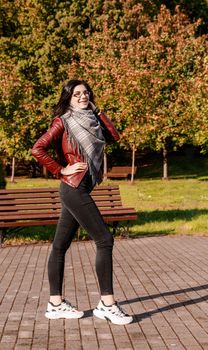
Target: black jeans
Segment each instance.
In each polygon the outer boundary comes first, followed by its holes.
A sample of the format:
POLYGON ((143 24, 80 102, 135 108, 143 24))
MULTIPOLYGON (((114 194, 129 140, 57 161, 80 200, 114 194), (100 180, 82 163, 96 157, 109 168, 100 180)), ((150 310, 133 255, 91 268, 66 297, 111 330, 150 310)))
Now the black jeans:
POLYGON ((48 264, 48 272, 50 288, 50 295, 62 295, 62 288, 64 272, 65 254, 71 243, 79 226, 82 226, 88 233, 91 238, 95 241, 96 247, 96 271, 100 288, 101 295, 106 295, 113 294, 112 269, 112 260, 113 238, 106 225, 94 201, 90 195, 92 188, 91 176, 87 173, 78 188, 74 188, 64 183, 61 183, 60 188, 60 193, 62 205, 61 215, 59 219, 48 264))

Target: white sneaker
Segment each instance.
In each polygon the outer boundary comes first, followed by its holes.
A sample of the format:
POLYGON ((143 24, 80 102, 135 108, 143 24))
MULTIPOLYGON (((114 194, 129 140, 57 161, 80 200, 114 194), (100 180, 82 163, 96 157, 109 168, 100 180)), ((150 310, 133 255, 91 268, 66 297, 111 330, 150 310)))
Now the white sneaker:
POLYGON ((105 306, 102 300, 101 299, 98 305, 93 311, 94 316, 99 317, 97 318, 109 320, 114 324, 121 325, 129 324, 133 321, 133 317, 125 313, 122 309, 120 305, 116 302, 111 306, 105 306))
POLYGON ((61 304, 57 306, 55 306, 50 302, 48 302, 47 309, 46 314, 45 312, 45 317, 49 319, 53 319, 66 318, 66 319, 79 318, 83 317, 84 313, 85 312, 79 311, 73 306, 72 306, 70 302, 66 300, 63 300, 61 304))

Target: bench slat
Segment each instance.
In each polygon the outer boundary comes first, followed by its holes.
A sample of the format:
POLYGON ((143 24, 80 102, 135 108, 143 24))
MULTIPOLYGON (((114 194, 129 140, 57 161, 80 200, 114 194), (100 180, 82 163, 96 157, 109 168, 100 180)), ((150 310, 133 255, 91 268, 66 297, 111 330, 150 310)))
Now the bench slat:
MULTIPOLYGON (((27 221, 17 222, 18 221, 12 222, 8 222, 6 227, 25 227, 28 226, 28 227, 33 226, 55 225, 56 225, 58 220, 59 219, 53 219, 47 220, 49 219, 41 220, 37 220, 39 219, 31 221, 27 221)), ((122 221, 137 220, 137 215, 127 215, 123 216, 113 216, 105 217, 104 220, 106 223, 120 221, 118 222, 122 221)), ((0 223, 0 228, 4 228, 5 226, 2 225, 2 223, 0 223)))
MULTIPOLYGON (((26 211, 46 209, 52 209, 61 208, 61 204, 57 202, 58 203, 50 203, 42 205, 41 204, 34 205, 35 203, 28 205, 29 204, 25 205, 11 205, 11 204, 7 206, 0 206, 0 214, 6 212, 9 216, 11 212, 17 212, 26 211)), ((100 208, 108 208, 121 207, 122 205, 120 201, 109 202, 105 201, 107 202, 96 203, 99 209, 100 208)))
MULTIPOLYGON (((7 194, 0 194, 0 200, 18 200, 16 201, 24 199, 30 200, 31 199, 29 195, 30 194, 32 194, 29 192, 27 193, 20 194, 22 193, 15 194, 11 193, 7 194)), ((117 195, 118 198, 120 198, 119 191, 115 190, 117 191, 104 192, 100 192, 96 191, 97 192, 92 192, 92 197, 97 199, 102 198, 108 198, 113 197, 117 195)), ((44 199, 44 198, 48 199, 49 198, 54 199, 59 198, 59 193, 41 193, 37 192, 36 195, 38 195, 38 198, 44 199)))
MULTIPOLYGON (((0 197, 0 209, 1 207, 2 206, 14 204, 12 205, 26 204, 24 203, 30 204, 34 204, 36 203, 40 204, 49 203, 53 203, 60 202, 60 198, 59 196, 52 198, 29 199, 13 198, 12 197, 8 199, 8 198, 5 199, 1 198, 1 194, 0 197)), ((96 202, 97 203, 106 201, 110 201, 114 202, 117 201, 121 201, 121 197, 119 195, 111 196, 110 195, 108 196, 106 195, 102 197, 103 196, 96 196, 92 195, 92 197, 96 202)))
MULTIPOLYGON (((132 168, 133 167, 125 166, 113 166, 106 174, 107 177, 112 178, 127 178, 130 174, 131 176, 132 168)), ((134 169, 134 174, 136 174, 137 168, 137 166, 135 166, 134 169)))
POLYGON ((41 204, 45 205, 49 204, 56 205, 54 204, 60 203, 60 199, 58 196, 55 200, 55 198, 41 199, 40 200, 36 199, 31 199, 26 201, 25 199, 11 200, 13 199, 7 200, 3 200, 1 203, 1 195, 0 197, 0 210, 4 207, 8 207, 9 209, 10 205, 12 207, 24 205, 27 203, 27 205, 41 204))
MULTIPOLYGON (((0 195, 7 194, 16 194, 21 193, 19 194, 26 193, 58 193, 59 195, 59 189, 57 188, 34 188, 30 189, 0 189, 0 195)), ((117 185, 110 186, 105 186, 101 185, 103 186, 98 186, 93 189, 92 193, 103 192, 108 191, 106 192, 114 191, 118 191, 119 193, 119 186, 117 185)))
POLYGON ((128 177, 128 173, 120 173, 122 174, 112 172, 108 172, 107 171, 106 176, 110 178, 113 177, 128 177))
POLYGON ((13 205, 15 206, 10 206, 0 207, 0 216, 6 212, 6 215, 13 215, 11 214, 17 212, 19 213, 34 210, 39 210, 54 209, 61 208, 61 204, 59 203, 55 203, 57 204, 49 204, 42 206, 44 205, 37 205, 33 206, 23 205, 19 206, 13 205))
MULTIPOLYGON (((55 217, 59 216, 60 212, 60 209, 53 209, 55 210, 45 211, 45 210, 41 212, 40 210, 36 211, 31 211, 28 213, 26 212, 10 213, 10 215, 6 214, 0 214, 0 221, 5 221, 16 220, 18 221, 28 219, 42 218, 47 217, 45 218, 51 217, 55 217)), ((136 211, 132 208, 113 208, 112 210, 106 209, 100 210, 101 214, 106 216, 111 215, 123 215, 133 213, 136 211)))
MULTIPOLYGON (((44 220, 40 220, 28 221, 16 222, 18 221, 12 222, 8 222, 6 226, 7 228, 14 227, 23 227, 38 226, 55 225, 57 224, 57 219, 49 219, 51 220, 46 219, 44 220)), ((3 223, 0 223, 0 228, 3 228, 6 227, 1 224, 3 223)))
POLYGON ((43 192, 50 193, 54 193, 59 192, 59 188, 52 187, 50 188, 41 188, 21 189, 23 188, 17 189, 0 189, 0 195, 3 194, 15 193, 13 194, 21 193, 19 194, 26 193, 45 193, 43 192))

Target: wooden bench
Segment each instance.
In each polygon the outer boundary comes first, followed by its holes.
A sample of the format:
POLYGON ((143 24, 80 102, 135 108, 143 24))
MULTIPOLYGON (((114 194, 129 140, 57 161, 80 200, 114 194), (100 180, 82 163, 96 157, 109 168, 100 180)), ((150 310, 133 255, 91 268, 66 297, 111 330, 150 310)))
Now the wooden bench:
MULTIPOLYGON (((128 166, 127 166, 113 166, 110 171, 106 173, 107 178, 127 178, 130 174, 131 176, 132 168, 128 166)), ((136 174, 137 168, 135 165, 134 170, 134 175, 136 174)))
MULTIPOLYGON (((21 228, 27 226, 37 226, 57 224, 60 213, 61 203, 60 205, 59 188, 35 188, 33 189, 6 189, 0 190, 0 246, 2 243, 6 230, 19 227, 21 228)), ((98 186, 92 190, 91 194, 97 205, 106 223, 111 223, 113 227, 113 234, 118 226, 118 223, 126 221, 127 223, 125 229, 128 233, 128 221, 137 219, 137 214, 134 208, 123 207, 121 200, 120 191, 118 186, 98 186)))

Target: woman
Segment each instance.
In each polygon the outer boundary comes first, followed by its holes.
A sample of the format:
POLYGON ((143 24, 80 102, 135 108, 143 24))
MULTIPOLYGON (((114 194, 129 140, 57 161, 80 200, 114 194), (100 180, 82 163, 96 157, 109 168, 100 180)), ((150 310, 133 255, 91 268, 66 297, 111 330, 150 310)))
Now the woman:
POLYGON ((93 314, 99 318, 109 320, 115 324, 127 324, 132 322, 132 317, 124 313, 124 312, 114 298, 112 276, 112 259, 113 239, 97 207, 90 194, 94 186, 102 180, 102 173, 103 151, 106 140, 114 141, 119 139, 119 135, 109 119, 95 107, 92 90, 86 82, 79 80, 72 80, 64 85, 58 104, 54 107, 54 118, 50 128, 35 144, 32 150, 33 156, 53 174, 61 180, 60 193, 62 208, 48 263, 48 271, 50 290, 50 297, 45 315, 48 319, 69 318, 81 318, 85 313, 79 311, 62 297, 62 289, 64 270, 65 255, 80 224, 87 231, 96 244, 96 271, 100 288, 101 298, 93 314), (48 152, 49 146, 55 146, 58 157, 57 161, 50 156, 48 152))

